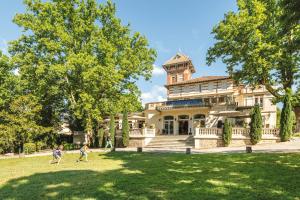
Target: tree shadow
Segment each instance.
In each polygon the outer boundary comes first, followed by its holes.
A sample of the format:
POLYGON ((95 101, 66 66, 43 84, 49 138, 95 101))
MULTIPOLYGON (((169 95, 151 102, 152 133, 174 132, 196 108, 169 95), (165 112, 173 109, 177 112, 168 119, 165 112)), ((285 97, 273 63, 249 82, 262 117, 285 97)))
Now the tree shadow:
POLYGON ((104 159, 110 159, 121 160, 123 164, 122 169, 117 169, 105 171, 79 170, 72 170, 44 173, 39 173, 11 180, 0 188, 0 199, 116 199, 239 199, 296 199, 300 196, 300 192, 297 188, 300 183, 300 154, 259 154, 211 154, 195 155, 173 154, 145 153, 133 153, 115 152, 106 154, 104 159))

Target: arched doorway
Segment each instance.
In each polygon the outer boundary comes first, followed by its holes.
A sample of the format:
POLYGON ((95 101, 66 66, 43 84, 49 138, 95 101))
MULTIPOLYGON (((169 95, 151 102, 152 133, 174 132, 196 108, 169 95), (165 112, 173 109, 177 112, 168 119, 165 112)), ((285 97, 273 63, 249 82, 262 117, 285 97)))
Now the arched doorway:
POLYGON ((203 114, 198 114, 194 115, 194 123, 199 124, 200 124, 200 127, 203 128, 205 127, 205 115, 203 114))
POLYGON ((169 135, 174 134, 174 117, 172 116, 165 116, 164 119, 164 127, 163 134, 165 134, 169 135))
POLYGON ((188 135, 189 131, 189 116, 187 115, 179 115, 178 118, 178 131, 179 135, 188 135))

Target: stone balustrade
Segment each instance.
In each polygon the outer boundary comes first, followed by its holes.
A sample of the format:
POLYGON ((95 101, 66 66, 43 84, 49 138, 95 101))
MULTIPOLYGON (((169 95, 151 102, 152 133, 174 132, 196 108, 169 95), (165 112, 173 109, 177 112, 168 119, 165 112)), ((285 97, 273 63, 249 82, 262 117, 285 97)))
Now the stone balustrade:
MULTIPOLYGON (((195 128, 195 137, 194 135, 195 143, 195 148, 208 148, 224 146, 222 138, 223 130, 222 128, 197 128, 199 127, 195 128)), ((236 146, 249 145, 251 144, 250 139, 250 129, 248 128, 233 128, 232 131, 232 139, 230 147, 231 146, 236 146)), ((272 143, 277 142, 280 140, 279 133, 279 129, 271 128, 263 128, 262 135, 261 143, 272 143)))
POLYGON ((155 129, 153 128, 144 128, 140 129, 134 129, 130 130, 129 137, 130 137, 129 144, 130 147, 143 147, 149 143, 155 136, 155 129))
POLYGON ((223 129, 219 128, 196 128, 195 131, 195 135, 196 137, 205 138, 218 138, 222 136, 223 129))

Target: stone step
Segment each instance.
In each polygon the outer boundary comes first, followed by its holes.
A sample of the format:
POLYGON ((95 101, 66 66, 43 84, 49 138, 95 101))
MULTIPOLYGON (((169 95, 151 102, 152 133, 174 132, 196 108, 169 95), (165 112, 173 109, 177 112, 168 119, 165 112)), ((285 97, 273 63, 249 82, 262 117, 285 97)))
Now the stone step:
POLYGON ((185 135, 177 135, 175 136, 157 136, 154 138, 152 140, 146 147, 151 148, 169 148, 180 149, 193 148, 194 146, 194 141, 193 136, 185 135))
POLYGON ((148 145, 144 148, 163 148, 178 149, 183 149, 190 148, 194 148, 194 146, 148 146, 148 145))
POLYGON ((163 143, 181 143, 194 142, 193 140, 185 140, 187 141, 183 140, 181 141, 179 140, 152 140, 151 143, 156 143, 154 142, 163 143))

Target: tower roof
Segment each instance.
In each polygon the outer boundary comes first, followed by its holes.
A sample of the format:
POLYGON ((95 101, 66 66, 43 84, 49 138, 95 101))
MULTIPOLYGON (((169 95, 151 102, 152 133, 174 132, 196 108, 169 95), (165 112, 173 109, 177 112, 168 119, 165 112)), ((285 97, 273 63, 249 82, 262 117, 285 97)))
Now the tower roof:
POLYGON ((175 64, 187 62, 191 61, 191 59, 187 56, 181 53, 177 53, 176 55, 172 57, 163 64, 163 66, 175 64))

